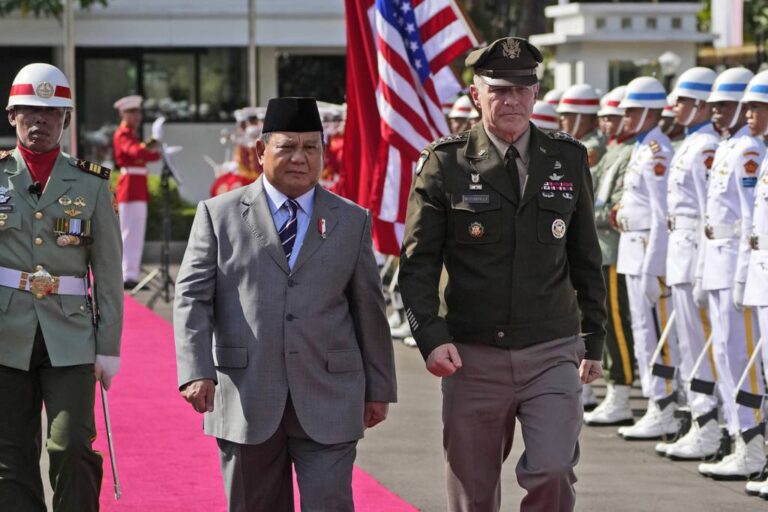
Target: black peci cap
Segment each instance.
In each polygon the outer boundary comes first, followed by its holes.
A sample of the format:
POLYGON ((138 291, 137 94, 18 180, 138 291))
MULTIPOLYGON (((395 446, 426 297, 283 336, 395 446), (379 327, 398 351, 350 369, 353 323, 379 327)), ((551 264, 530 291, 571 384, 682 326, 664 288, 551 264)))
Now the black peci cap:
POLYGON ((315 98, 307 97, 284 97, 270 99, 267 106, 262 131, 264 133, 280 131, 285 132, 306 132, 323 131, 323 127, 315 98))
POLYGON ((465 65, 473 70, 476 75, 481 76, 486 83, 497 86, 532 85, 539 81, 536 74, 537 66, 544 59, 538 48, 530 43, 527 39, 516 37, 505 37, 497 40, 485 47, 475 50, 468 55, 465 61, 465 65))

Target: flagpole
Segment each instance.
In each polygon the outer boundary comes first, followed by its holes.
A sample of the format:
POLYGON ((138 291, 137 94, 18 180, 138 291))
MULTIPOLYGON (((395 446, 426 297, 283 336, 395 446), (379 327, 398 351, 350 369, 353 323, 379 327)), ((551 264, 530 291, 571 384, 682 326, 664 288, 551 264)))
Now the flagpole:
MULTIPOLYGON (((63 33, 64 31, 63 52, 64 67, 65 73, 69 80, 72 99, 74 106, 75 98, 76 73, 75 58, 74 33, 74 15, 73 0, 64 0, 63 33)), ((78 140, 77 133, 77 118, 76 111, 72 112, 69 130, 69 153, 73 156, 77 156, 77 145, 78 140)))
POLYGON ((248 72, 249 94, 249 105, 254 106, 258 105, 257 91, 256 68, 256 50, 255 27, 256 18, 255 11, 255 0, 248 0, 248 72))

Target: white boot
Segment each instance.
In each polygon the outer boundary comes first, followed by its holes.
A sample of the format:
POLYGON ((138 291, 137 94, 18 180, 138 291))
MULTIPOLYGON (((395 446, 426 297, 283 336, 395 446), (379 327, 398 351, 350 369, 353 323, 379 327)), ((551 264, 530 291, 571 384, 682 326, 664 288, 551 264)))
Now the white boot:
POLYGON ((400 325, 391 329, 391 334, 392 338, 397 338, 401 339, 406 337, 411 336, 411 331, 409 323, 406 321, 400 325))
POLYGON ((416 347, 417 343, 414 337, 412 336, 408 336, 404 338, 403 339, 403 344, 409 347, 416 347))
POLYGON ((590 411, 596 408, 598 401, 593 389, 590 384, 584 384, 582 387, 582 399, 583 407, 585 411, 590 411))
POLYGON ((765 500, 768 500, 768 480, 764 481, 766 482, 762 482, 763 484, 759 491, 759 496, 765 500))
POLYGON ((752 496, 756 496, 761 495, 761 491, 765 486, 768 495, 768 480, 756 480, 752 481, 748 481, 745 486, 745 491, 748 495, 752 496))
POLYGON ((765 464, 764 437, 761 433, 751 438, 749 442, 745 442, 742 435, 736 438, 736 447, 733 453, 727 456, 718 463, 706 463, 698 465, 698 470, 702 475, 710 477, 716 480, 745 480, 760 473, 765 464))
POLYGON ((631 388, 630 386, 608 384, 606 398, 592 411, 584 414, 584 420, 587 426, 596 426, 632 425, 634 421, 629 399, 631 388))
POLYGON ((721 432, 715 416, 702 426, 695 420, 692 421, 691 428, 685 436, 667 448, 666 452, 666 456, 672 460, 678 461, 685 460, 702 460, 710 458, 716 454, 720 446, 721 436, 721 432))
POLYGON ((631 426, 619 427, 618 434, 626 440, 648 440, 659 439, 666 436, 674 436, 677 432, 679 428, 678 420, 674 416, 674 412, 677 407, 675 403, 670 403, 662 410, 655 400, 651 399, 645 414, 638 422, 631 426))

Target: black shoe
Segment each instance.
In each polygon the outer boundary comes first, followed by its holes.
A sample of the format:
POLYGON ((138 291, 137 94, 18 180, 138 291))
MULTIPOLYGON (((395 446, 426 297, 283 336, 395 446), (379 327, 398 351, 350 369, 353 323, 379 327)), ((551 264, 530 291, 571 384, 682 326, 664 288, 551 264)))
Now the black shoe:
POLYGON ((137 286, 138 284, 138 282, 137 281, 133 281, 129 280, 124 282, 124 290, 131 290, 137 286))

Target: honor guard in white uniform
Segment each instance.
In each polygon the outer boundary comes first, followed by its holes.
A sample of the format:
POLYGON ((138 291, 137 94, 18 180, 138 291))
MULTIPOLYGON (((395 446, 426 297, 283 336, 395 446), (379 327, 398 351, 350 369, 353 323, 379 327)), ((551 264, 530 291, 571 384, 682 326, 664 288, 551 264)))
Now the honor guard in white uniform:
MULTIPOLYGON (((707 179, 720 138, 711 123, 711 106, 706 103, 717 75, 712 69, 696 67, 681 73, 674 90, 676 122, 686 127, 686 136, 673 158, 668 183, 667 205, 669 238, 666 267, 666 284, 671 288, 673 305, 676 317, 674 328, 677 333, 681 358, 679 371, 684 383, 690 382, 692 377, 713 383, 713 369, 708 357, 697 369, 697 375, 692 375, 692 371, 699 356, 704 350, 710 330, 706 310, 699 307, 693 296, 698 249, 702 239, 707 179)), ((686 394, 692 417, 692 425, 687 434, 673 443, 660 443, 655 450, 675 460, 700 460, 715 455, 720 445, 721 435, 718 423, 717 399, 715 395, 688 390, 686 394)))
MULTIPOLYGON (((757 327, 750 308, 744 308, 743 301, 749 251, 750 220, 742 214, 742 204, 753 202, 757 173, 765 153, 763 138, 754 137, 745 123, 745 109, 742 103, 725 107, 716 107, 716 114, 722 112, 731 113, 732 118, 717 117, 718 124, 728 126, 733 134, 728 143, 721 143, 710 176, 707 194, 705 236, 699 271, 702 278, 702 287, 708 294, 710 318, 712 323, 713 349, 718 383, 729 434, 735 437, 735 450, 718 463, 699 464, 699 473, 717 479, 742 479, 761 470, 765 462, 762 448, 764 436, 759 411, 735 403, 736 385, 746 367, 757 340, 757 327), (761 456, 755 458, 757 445, 761 456)), ((724 72, 715 83, 709 102, 735 101, 736 95, 723 96, 717 93, 746 90, 746 82, 753 75, 747 69, 740 68, 724 72)), ((745 391, 761 395, 763 386, 755 371, 752 378, 747 380, 745 391)))
MULTIPOLYGON (((768 293, 768 159, 763 159, 755 184, 754 204, 742 203, 743 216, 751 218, 751 228, 749 232, 750 247, 743 305, 751 307, 758 321, 760 333, 763 338, 762 359, 764 375, 768 377, 768 293)), ((747 107, 747 117, 752 133, 760 133, 765 137, 768 133, 768 71, 763 71, 754 77, 743 100, 747 107)), ((759 495, 768 500, 768 480, 757 480, 746 484, 746 493, 753 495, 759 495)), ((755 443, 747 448, 754 452, 754 458, 758 459, 763 455, 762 446, 755 443)), ((755 405, 761 405, 762 400, 758 400, 755 405)))
MULTIPOLYGON (((668 293, 662 279, 665 273, 667 242, 667 179, 673 151, 669 139, 658 126, 667 95, 662 84, 653 77, 640 77, 629 83, 620 107, 625 109, 624 123, 628 130, 637 133, 636 142, 625 176, 624 191, 617 212, 617 222, 622 232, 619 240, 617 272, 626 275, 635 353, 644 396, 649 398, 648 408, 644 416, 634 425, 619 428, 619 435, 628 440, 653 439, 674 435, 678 429, 678 423, 674 416, 676 405, 675 380, 654 377, 649 369, 656 346, 669 314, 668 293)), ((678 366, 675 336, 671 335, 663 353, 663 365, 678 366)))

